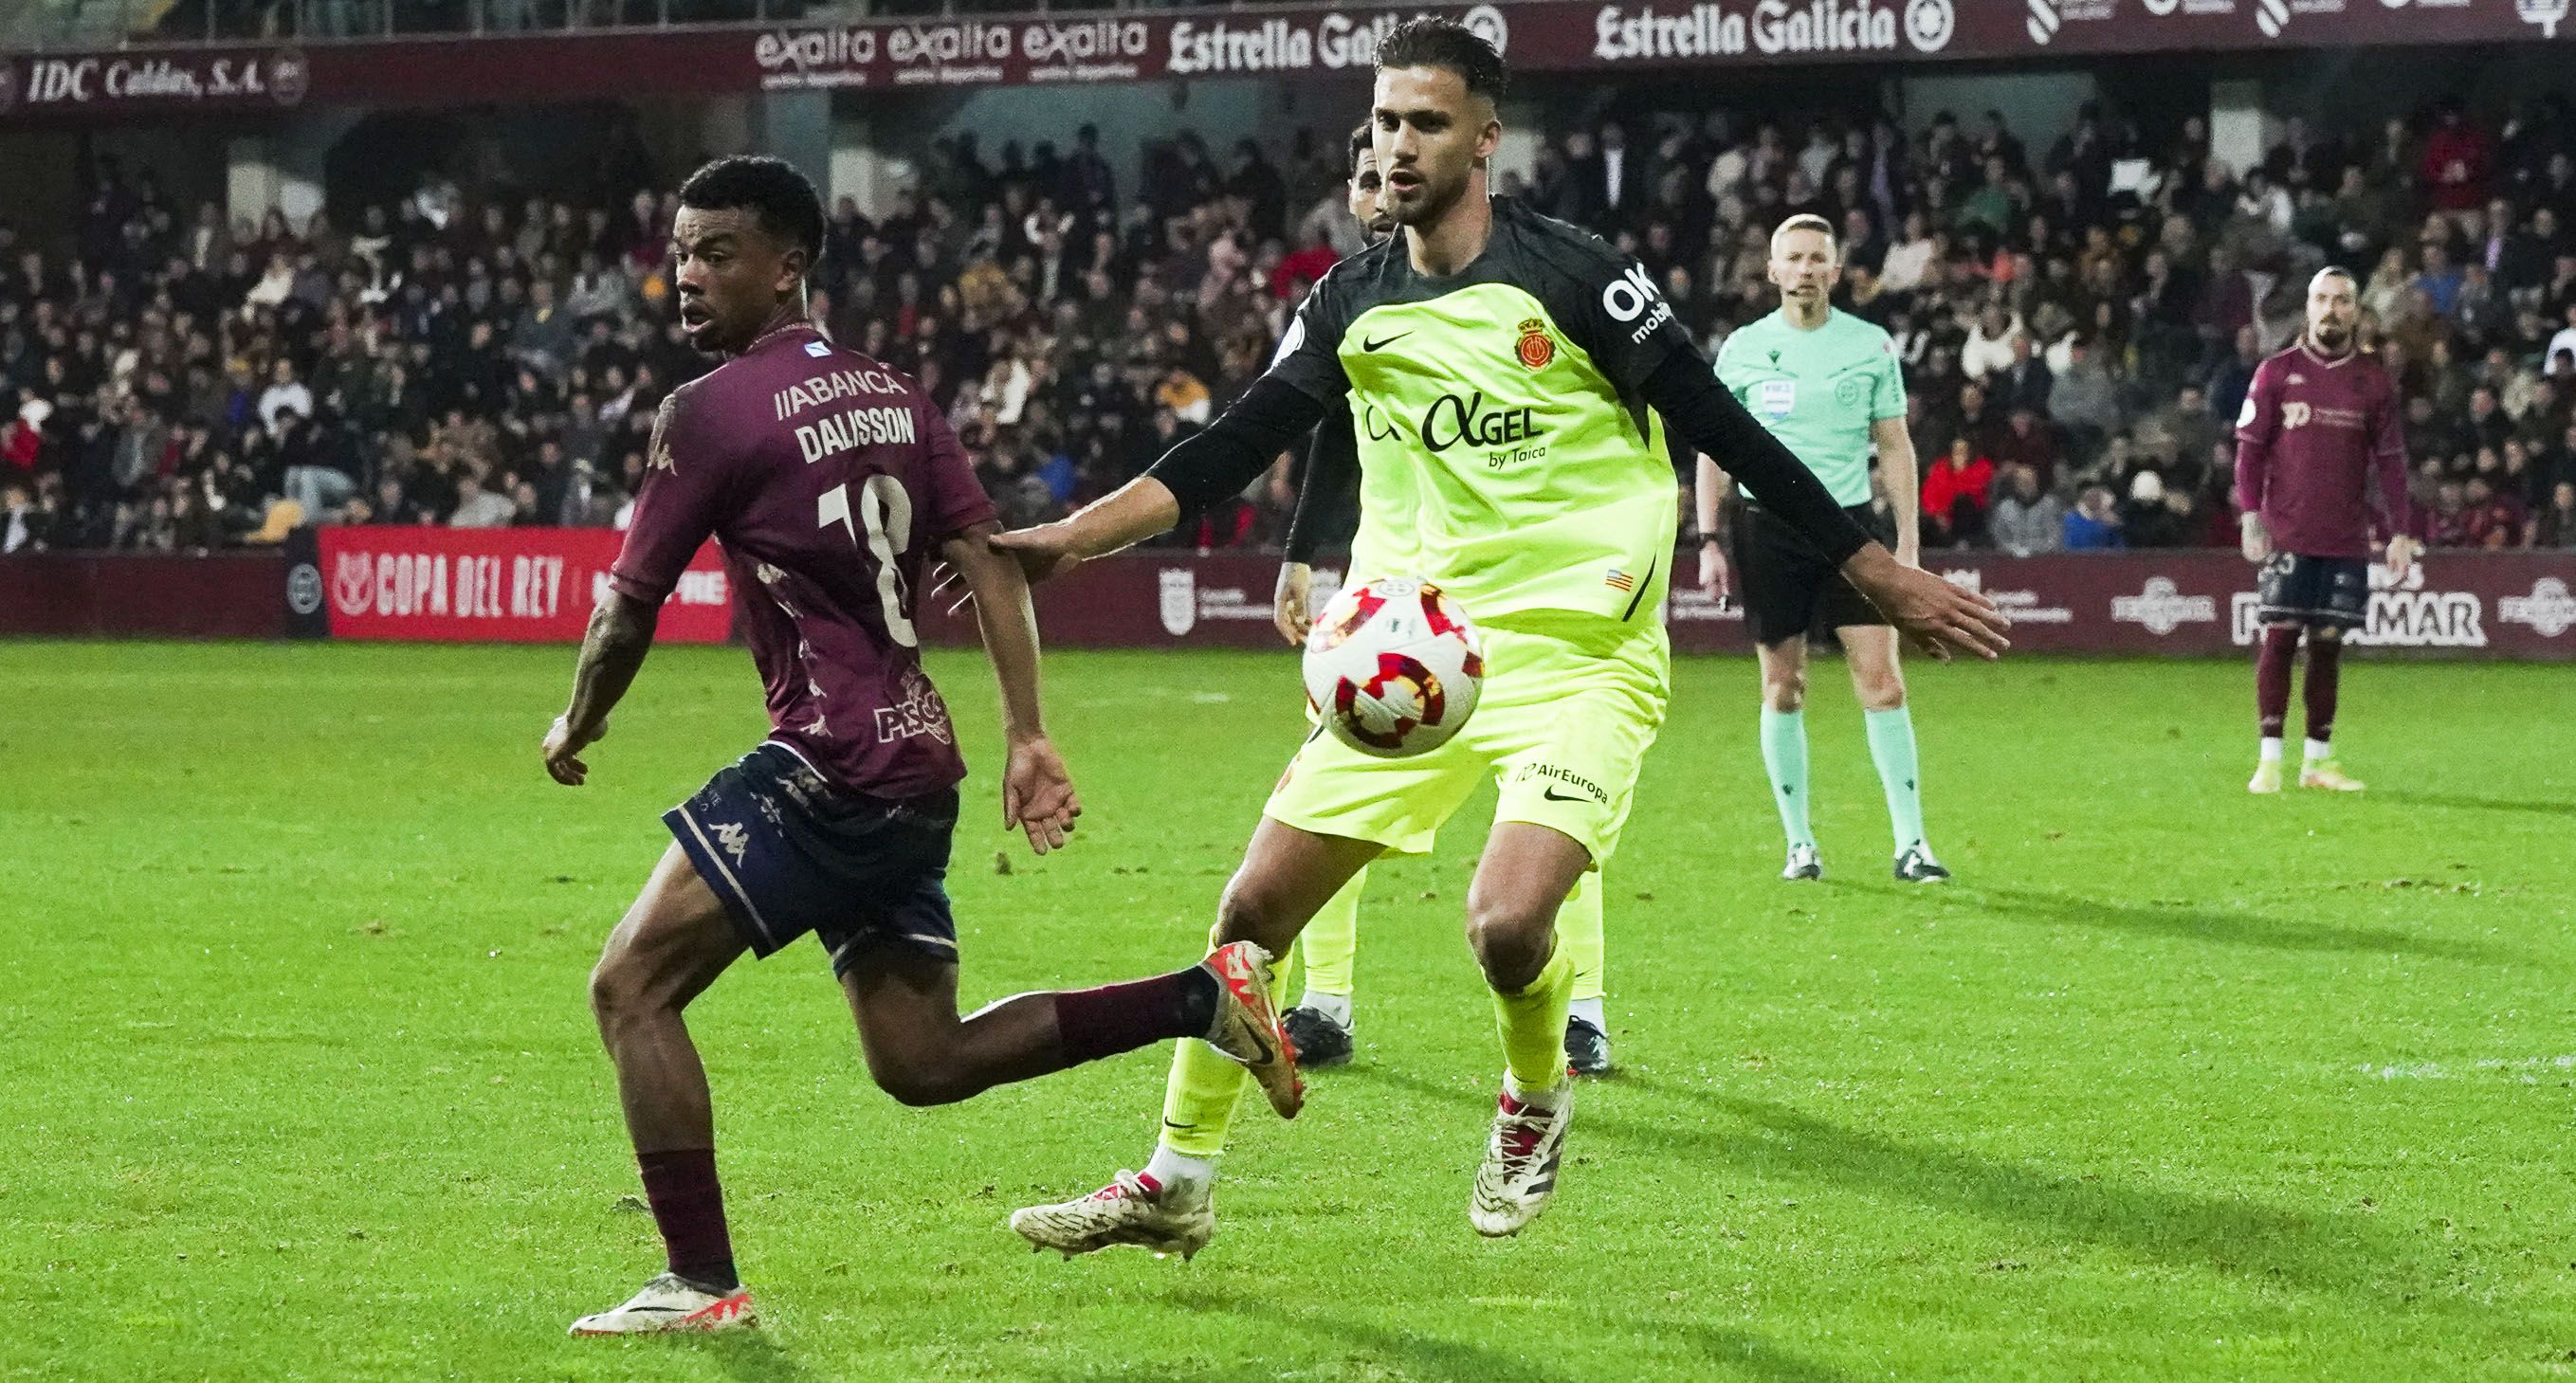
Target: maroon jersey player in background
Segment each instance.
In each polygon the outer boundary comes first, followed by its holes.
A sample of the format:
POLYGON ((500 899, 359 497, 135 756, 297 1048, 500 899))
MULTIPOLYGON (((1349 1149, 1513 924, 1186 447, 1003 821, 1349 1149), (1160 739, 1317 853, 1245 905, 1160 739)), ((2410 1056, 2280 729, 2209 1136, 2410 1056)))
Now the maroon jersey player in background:
POLYGON ((665 400, 629 532, 582 648, 571 705, 543 741, 547 771, 572 787, 649 649, 660 604, 710 534, 720 540, 775 732, 664 818, 673 841, 605 947, 590 992, 669 1267, 625 1304, 576 1322, 577 1335, 725 1329, 756 1319, 736 1272, 715 1169, 710 1091, 681 1012, 747 949, 764 958, 809 930, 822 942, 851 1005, 868 1069, 903 1104, 936 1104, 1163 1040, 1196 1036, 1252 1067, 1283 1114, 1296 1111, 1295 1065, 1265 987, 1266 953, 1240 942, 1170 975, 1094 990, 1025 994, 958 1017, 956 935, 944 881, 964 771, 944 704, 921 670, 912 594, 934 550, 964 578, 1001 688, 1006 744, 1001 817, 1040 853, 1062 845, 1080 810, 1067 771, 1041 726, 1035 622, 1020 566, 987 548, 996 516, 941 414, 906 376, 830 343, 805 321, 805 279, 820 251, 825 220, 811 184, 784 161, 736 157, 709 163, 684 184, 673 234, 680 321, 695 347, 730 359, 665 400))
POLYGON ((2364 786, 2343 773, 2332 751, 2342 638, 2365 623, 2369 596, 2368 567, 2375 536, 2384 539, 2391 575, 2403 577, 2418 551, 2406 486, 2401 407, 2394 385, 2375 358, 2358 351, 2355 333, 2358 310, 2354 278, 2331 266, 2316 273, 2309 286, 2306 329, 2299 342, 2259 365, 2237 422, 2236 495, 2244 556, 2261 565, 2257 683, 2261 742, 2252 793, 2277 793, 2282 787, 2282 749, 2292 667, 2304 631, 2308 653, 2302 787, 2356 792, 2364 786))

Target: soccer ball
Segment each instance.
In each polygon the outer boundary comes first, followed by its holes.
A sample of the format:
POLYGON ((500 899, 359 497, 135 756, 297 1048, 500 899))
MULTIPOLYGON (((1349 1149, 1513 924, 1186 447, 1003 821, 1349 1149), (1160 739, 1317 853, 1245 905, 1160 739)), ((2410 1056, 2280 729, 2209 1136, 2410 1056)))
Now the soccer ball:
POLYGON ((1303 681, 1311 706, 1334 735, 1350 746, 1373 757, 1398 758, 1425 753, 1450 739, 1465 723, 1477 703, 1482 677, 1481 636, 1457 605, 1431 583, 1415 578, 1390 578, 1344 587, 1315 618, 1303 655, 1303 681))

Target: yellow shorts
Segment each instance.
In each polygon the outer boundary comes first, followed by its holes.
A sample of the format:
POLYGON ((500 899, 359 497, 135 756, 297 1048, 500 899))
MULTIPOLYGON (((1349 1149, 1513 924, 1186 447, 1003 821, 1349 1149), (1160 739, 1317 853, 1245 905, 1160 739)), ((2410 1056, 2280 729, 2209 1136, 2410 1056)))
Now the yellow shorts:
POLYGON ((1435 750, 1401 759, 1376 758, 1352 749, 1319 727, 1298 751, 1264 808, 1265 816, 1316 834, 1374 841, 1397 853, 1427 854, 1436 842, 1436 832, 1490 773, 1501 791, 1495 820, 1546 825, 1584 845, 1597 868, 1613 854, 1628 815, 1641 763, 1663 720, 1669 696, 1669 644, 1660 623, 1641 629, 1583 619, 1559 623, 1545 631, 1485 628, 1486 673, 1477 707, 1460 734, 1435 750))

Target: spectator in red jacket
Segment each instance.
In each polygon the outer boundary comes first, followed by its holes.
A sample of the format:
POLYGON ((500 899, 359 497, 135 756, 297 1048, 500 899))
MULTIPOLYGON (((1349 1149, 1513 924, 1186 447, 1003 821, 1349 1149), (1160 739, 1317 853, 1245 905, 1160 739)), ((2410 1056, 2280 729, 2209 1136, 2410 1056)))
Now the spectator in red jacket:
POLYGON ((2442 102, 2437 125, 2425 142, 2419 172, 2433 209, 2452 214, 2477 211, 2486 200, 2492 168, 2492 154, 2485 134, 2468 122, 2462 103, 2455 97, 2442 102))
POLYGON ((1273 298, 1292 303, 1300 300, 1305 289, 1320 280, 1338 261, 1339 256, 1320 236, 1321 227, 1309 227, 1307 244, 1284 256, 1271 277, 1267 290, 1273 298))
POLYGON ((1921 506, 1927 527, 1924 539, 1929 546, 1956 547, 1983 541, 1995 470, 1992 459, 1976 453, 1966 437, 1955 438, 1948 453, 1938 458, 1922 478, 1920 489, 1921 506))
POLYGON ((0 463, 23 478, 33 477, 42 444, 42 425, 53 409, 49 403, 40 399, 27 401, 20 409, 17 416, 0 428, 0 463))

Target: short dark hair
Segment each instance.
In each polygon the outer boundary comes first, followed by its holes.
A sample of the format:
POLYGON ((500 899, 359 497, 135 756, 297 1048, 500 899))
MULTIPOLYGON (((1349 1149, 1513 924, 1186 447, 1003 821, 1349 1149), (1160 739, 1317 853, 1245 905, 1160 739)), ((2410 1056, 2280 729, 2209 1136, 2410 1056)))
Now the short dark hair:
POLYGON ((807 254, 809 264, 820 260, 826 223, 821 200, 810 180, 791 164, 771 156, 737 155, 710 161, 690 176, 679 191, 680 206, 704 211, 752 209, 763 232, 807 254))
POLYGON ((1378 47, 1375 65, 1377 70, 1422 66, 1442 68, 1457 73, 1470 93, 1499 103, 1508 86, 1509 72, 1501 56, 1488 41, 1457 20, 1425 15, 1408 21, 1392 29, 1378 47))
POLYGON ((1373 128, 1371 122, 1363 121, 1350 134, 1347 145, 1347 156, 1348 178, 1355 181, 1359 175, 1361 156, 1371 150, 1373 142, 1373 128))

